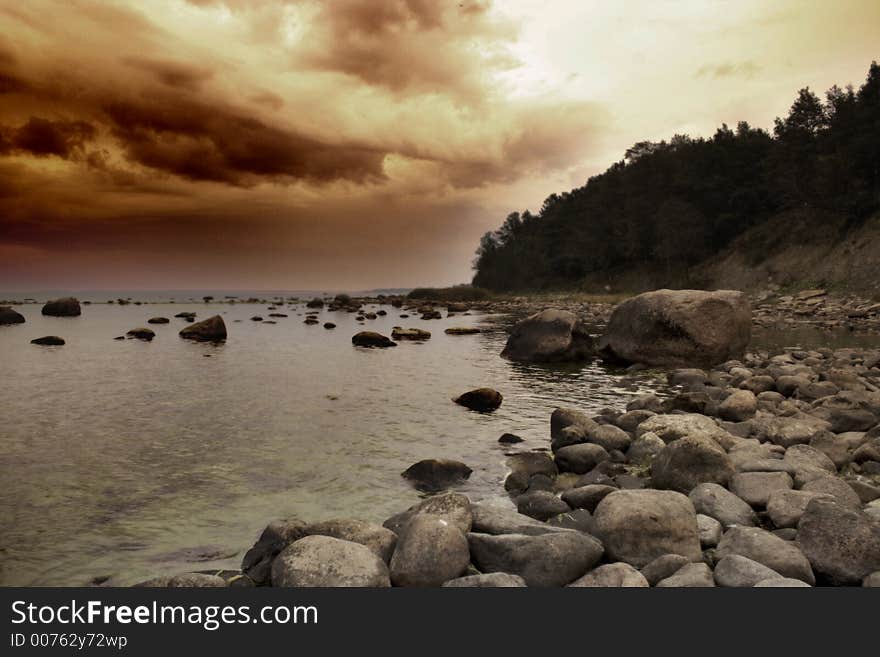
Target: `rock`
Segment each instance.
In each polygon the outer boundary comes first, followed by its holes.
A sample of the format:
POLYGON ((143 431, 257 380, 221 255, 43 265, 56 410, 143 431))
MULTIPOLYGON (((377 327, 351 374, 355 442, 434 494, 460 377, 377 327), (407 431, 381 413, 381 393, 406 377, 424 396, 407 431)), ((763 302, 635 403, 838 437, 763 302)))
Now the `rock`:
POLYGON ((72 317, 81 315, 81 310, 79 302, 76 298, 70 297, 66 297, 47 302, 42 309, 42 314, 47 316, 64 317, 72 317))
POLYGON ((687 497, 677 492, 645 489, 618 491, 609 494, 598 504, 594 516, 594 527, 597 537, 603 542, 609 558, 626 562, 637 567, 643 566, 659 556, 667 554, 679 554, 691 560, 699 560, 701 551, 694 507, 687 497))
POLYGON ((720 427, 710 418, 703 415, 692 413, 684 413, 680 414, 660 414, 652 416, 638 426, 635 433, 639 437, 649 432, 658 436, 666 443, 685 437, 697 435, 710 438, 716 442, 724 449, 728 450, 739 440, 720 427))
POLYGON ((198 313, 194 312, 189 312, 183 311, 174 315, 175 318, 190 319, 194 319, 198 313))
POLYGON ((842 436, 847 435, 859 435, 857 434, 845 434, 838 436, 830 432, 822 432, 813 436, 810 441, 809 446, 823 453, 829 458, 836 468, 842 468, 852 461, 851 447, 850 443, 842 436))
POLYGON ((643 409, 631 410, 617 417, 614 421, 615 425, 627 433, 634 433, 639 424, 640 424, 656 413, 643 409))
POLYGON ((797 543, 817 573, 826 581, 835 585, 856 585, 867 575, 880 569, 880 522, 871 519, 866 513, 827 499, 818 498, 810 501, 798 524, 797 543))
POLYGON ((542 474, 554 479, 558 475, 558 470, 554 459, 548 454, 544 452, 522 452, 510 455, 507 459, 507 464, 513 473, 520 474, 527 480, 535 474, 542 474))
POLYGON ((712 517, 698 513, 697 517, 698 533, 701 546, 705 549, 717 546, 721 538, 723 532, 721 523, 712 517))
POLYGON ((470 477, 472 470, 465 464, 458 461, 446 459, 425 459, 414 464, 402 473, 402 476, 420 490, 431 491, 441 490, 460 483, 470 477))
POLYGON ((778 528, 789 528, 796 527, 810 501, 818 497, 824 497, 828 499, 835 499, 824 493, 814 491, 794 490, 776 490, 771 493, 767 505, 767 513, 774 525, 778 528))
POLYGON ((579 578, 598 563, 603 553, 602 544, 592 536, 579 532, 564 530, 554 533, 532 536, 517 534, 496 536, 474 533, 468 535, 472 560, 481 572, 502 572, 520 575, 530 587, 564 586, 579 578))
POLYGON ((748 503, 718 484, 710 483, 704 483, 697 486, 690 492, 689 497, 696 511, 716 519, 726 528, 734 525, 751 526, 756 525, 757 519, 754 511, 748 503))
POLYGON ((747 390, 736 390, 726 398, 721 403, 718 407, 718 416, 725 420, 736 422, 743 421, 753 416, 757 410, 757 400, 754 392, 747 390))
POLYGON ((701 587, 715 587, 712 570, 704 563, 688 563, 677 571, 671 576, 657 583, 655 587, 662 588, 701 587))
POLYGON ((556 463, 561 472, 571 472, 579 474, 584 474, 590 471, 600 463, 609 459, 610 457, 607 451, 599 445, 588 443, 582 443, 564 447, 558 450, 555 455, 556 463))
POLYGON ((387 528, 354 519, 337 519, 317 523, 310 525, 306 528, 306 534, 327 536, 363 545, 371 550, 385 562, 389 563, 397 542, 397 535, 387 528))
POLYGON ((640 571, 651 586, 655 586, 659 582, 671 576, 691 561, 688 558, 677 554, 665 554, 654 559, 646 565, 640 571))
POLYGON ((0 325, 12 325, 26 322, 24 316, 8 306, 0 306, 0 325))
POLYGON ((148 328, 144 327, 140 327, 129 330, 126 334, 127 336, 141 340, 146 341, 151 341, 155 336, 155 332, 148 328))
POLYGON ((497 572, 495 573, 480 574, 456 578, 443 583, 442 587, 471 588, 521 587, 526 587, 526 584, 521 576, 505 573, 497 572))
POLYGON ((790 490, 794 485, 791 477, 787 472, 741 472, 735 474, 730 481, 730 491, 754 507, 759 508, 765 508, 773 491, 790 490))
POLYGON ((364 545, 326 536, 307 536, 288 545, 274 560, 271 570, 272 585, 278 587, 390 587, 389 572, 384 561, 364 545))
POLYGON ((656 290, 627 299, 616 306, 599 341, 599 351, 606 359, 620 362, 664 366, 696 366, 710 367, 739 356, 748 344, 751 330, 751 311, 745 295, 736 291, 656 290))
POLYGON ((591 358, 595 352, 595 342, 584 323, 571 312, 561 310, 547 309, 533 315, 517 323, 511 332, 501 356, 515 361, 544 362, 576 361, 591 358))
POLYGON ((306 308, 324 308, 324 303, 323 299, 316 297, 306 303, 306 308))
POLYGON ((308 531, 308 526, 300 520, 294 518, 272 522, 264 529, 256 543, 245 553, 240 569, 258 585, 268 584, 270 577, 271 565, 276 556, 289 544, 306 536, 308 531))
POLYGON ((809 561, 794 543, 782 539, 765 530, 753 527, 732 527, 725 532, 716 550, 716 555, 719 560, 729 555, 740 555, 758 562, 784 576, 799 579, 813 585, 815 580, 809 561))
POLYGON ((551 526, 519 513, 515 510, 510 508, 503 508, 487 502, 480 502, 471 504, 473 532, 496 535, 505 534, 514 534, 535 535, 563 531, 557 527, 551 526))
POLYGON ((727 587, 752 587, 764 580, 782 578, 780 574, 762 564, 741 555, 734 554, 723 557, 716 565, 714 572, 714 580, 718 586, 727 587))
POLYGON ((322 327, 328 330, 334 329, 336 328, 336 324, 331 322, 325 322, 322 327))
POLYGON ((579 531, 592 534, 594 525, 591 513, 585 509, 575 509, 556 515, 546 521, 547 525, 559 528, 579 531))
POLYGON ((823 473, 836 474, 837 470, 833 461, 823 452, 813 447, 803 444, 797 444, 790 447, 786 450, 783 461, 793 467, 796 474, 800 471, 815 471, 818 473, 823 473))
POLYGON ((65 344, 65 340, 58 336, 45 336, 31 340, 31 344, 41 345, 46 346, 61 346, 65 344))
POLYGON ((147 320, 147 323, 152 324, 167 324, 171 321, 167 318, 163 317, 155 317, 147 320))
POLYGON ((632 441, 631 437, 623 430, 613 425, 599 425, 587 433, 587 440, 591 443, 599 445, 609 452, 616 450, 623 452, 627 451, 632 441))
POLYGON ((457 335, 455 336, 477 334, 481 332, 481 329, 474 327, 450 327, 445 329, 444 333, 450 335, 457 335))
POLYGON ((504 433, 498 440, 499 443, 504 444, 515 444, 520 443, 525 441, 520 437, 510 433, 504 433))
POLYGON ((573 508, 586 509, 592 513, 598 504, 603 498, 618 489, 612 486, 598 484, 594 484, 573 488, 564 492, 561 497, 563 501, 573 508))
POLYGON ((666 446, 662 439, 652 432, 644 433, 633 441, 626 453, 627 460, 632 463, 640 465, 650 465, 655 457, 666 446))
POLYGON ((545 521, 561 513, 565 513, 571 511, 571 507, 553 493, 541 490, 527 492, 516 499, 517 507, 518 512, 541 521, 545 521))
POLYGON ((471 504, 467 496, 457 493, 445 493, 438 495, 434 495, 411 507, 407 510, 386 520, 383 526, 398 535, 402 532, 408 522, 417 515, 422 514, 430 515, 439 517, 456 527, 464 534, 471 530, 473 522, 473 517, 471 504))
POLYGON ((457 404, 464 406, 469 409, 480 412, 492 412, 502 405, 503 397, 499 392, 489 388, 479 388, 465 393, 452 400, 457 404))
POLYGON ((390 563, 391 582, 396 586, 423 587, 439 586, 451 579, 457 578, 465 572, 470 562, 470 555, 468 541, 460 530, 442 517, 426 514, 417 514, 407 524, 401 534, 390 563))
POLYGON ((755 584, 754 587, 767 588, 799 588, 803 587, 810 588, 810 585, 798 579, 788 578, 778 576, 776 577, 763 580, 755 584))
POLYGON ((675 440, 666 445, 654 459, 651 465, 652 482, 655 488, 673 490, 687 494, 700 483, 715 483, 725 485, 734 473, 733 467, 724 450, 712 439, 696 434, 675 440))
POLYGON ((179 333, 181 338, 207 342, 218 342, 225 341, 227 337, 226 327, 222 317, 216 315, 183 328, 179 333))
POLYGON ((860 498, 852 488, 843 480, 835 476, 825 475, 811 479, 801 487, 802 491, 821 493, 829 495, 834 498, 842 505, 855 509, 860 509, 862 504, 860 498))
POLYGON ((422 329, 414 328, 406 328, 394 327, 391 336, 393 340, 410 340, 421 341, 429 339, 432 336, 430 332, 422 329))
POLYGON ((585 414, 575 409, 567 408, 558 408, 553 411, 550 418, 551 430, 551 440, 555 441, 563 436, 563 431, 571 426, 581 430, 585 440, 586 434, 591 430, 597 427, 597 423, 585 414))
POLYGON ((370 348, 385 348, 397 346, 397 344, 387 337, 375 332, 369 331, 363 331, 356 334, 352 337, 352 343, 356 346, 370 348))
POLYGON ((862 583, 862 587, 871 588, 880 588, 880 571, 876 571, 868 575, 863 579, 862 583))
POLYGON ((600 566, 568 585, 574 587, 649 587, 648 582, 642 574, 630 565, 622 562, 617 562, 600 566))
POLYGON ((198 588, 227 587, 227 582, 221 577, 203 573, 188 573, 167 577, 159 577, 148 580, 135 585, 138 588, 198 588))

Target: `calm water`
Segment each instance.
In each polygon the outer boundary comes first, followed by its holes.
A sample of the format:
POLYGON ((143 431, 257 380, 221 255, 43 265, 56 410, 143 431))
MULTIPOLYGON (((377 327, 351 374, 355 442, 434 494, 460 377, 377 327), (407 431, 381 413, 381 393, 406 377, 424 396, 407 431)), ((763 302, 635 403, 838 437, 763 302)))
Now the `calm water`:
POLYGON ((518 449, 548 447, 549 415, 557 405, 574 405, 589 411, 623 404, 622 397, 652 387, 652 379, 620 378, 596 364, 568 369, 514 365, 498 357, 505 338, 503 318, 474 315, 427 321, 398 318, 400 311, 386 305, 389 315, 359 326, 352 313, 321 311, 319 320, 336 322, 336 330, 304 325, 301 304, 275 325, 249 321, 250 316, 272 312, 264 305, 195 304, 89 305, 78 318, 42 317, 39 305, 18 306, 28 323, 0 328, 0 355, 4 367, 0 391, 0 583, 8 585, 75 585, 111 575, 113 583, 129 584, 159 573, 234 566, 270 519, 294 515, 310 520, 352 516, 378 522, 418 501, 419 496, 399 474, 421 458, 446 457, 466 461, 475 471, 462 490, 475 498, 504 498, 505 452, 496 439, 509 431, 527 439, 518 449), (177 337, 184 320, 152 326, 158 336, 150 343, 112 340, 155 316, 170 317, 183 310, 195 310, 200 318, 221 313, 229 331, 227 343, 217 346, 188 342, 177 337), (352 347, 350 337, 364 327, 389 334, 394 324, 426 328, 434 335, 427 343, 402 343, 394 349, 365 350, 352 347), (480 385, 501 390, 505 402, 495 414, 480 415, 453 404, 449 398, 480 385), (473 336, 446 336, 442 329, 455 325, 479 325, 487 331, 473 336), (38 347, 28 342, 42 335, 61 335, 68 343, 62 347, 38 347))

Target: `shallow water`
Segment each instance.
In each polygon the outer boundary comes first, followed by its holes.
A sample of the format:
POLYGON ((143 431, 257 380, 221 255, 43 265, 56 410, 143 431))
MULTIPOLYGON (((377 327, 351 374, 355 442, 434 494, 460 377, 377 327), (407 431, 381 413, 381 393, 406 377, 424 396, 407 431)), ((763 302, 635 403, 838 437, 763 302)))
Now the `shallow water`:
POLYGON ((548 447, 549 415, 560 404, 595 412, 605 406, 622 407, 627 397, 657 385, 650 377, 623 377, 595 363, 573 367, 515 365, 500 358, 507 318, 472 315, 426 321, 398 318, 400 311, 385 305, 390 315, 358 325, 352 313, 321 311, 319 320, 336 322, 336 330, 304 325, 302 305, 274 325, 249 321, 250 316, 272 312, 263 305, 196 304, 89 305, 78 318, 42 317, 39 305, 18 306, 28 323, 0 328, 3 375, 0 390, 0 583, 7 585, 78 585, 109 576, 112 583, 129 584, 160 573, 234 566, 269 520, 294 515, 308 520, 353 517, 379 522, 418 501, 419 496, 399 474, 421 458, 444 457, 465 461, 475 472, 461 490, 475 498, 504 498, 505 450, 496 440, 509 431, 527 439, 517 450, 548 447), (158 336, 151 342, 112 339, 156 316, 170 317, 183 310, 195 310, 200 318, 222 314, 230 336, 224 345, 195 344, 177 337, 184 320, 152 326, 158 336), (378 351, 353 348, 349 338, 360 329, 389 333, 394 325, 428 328, 431 340, 378 351), (505 403, 494 414, 477 414, 451 403, 451 397, 481 385, 499 389, 505 403), (442 329, 458 325, 484 327, 484 334, 447 337, 442 329), (28 341, 44 335, 61 335, 68 343, 62 347, 37 347, 28 341))

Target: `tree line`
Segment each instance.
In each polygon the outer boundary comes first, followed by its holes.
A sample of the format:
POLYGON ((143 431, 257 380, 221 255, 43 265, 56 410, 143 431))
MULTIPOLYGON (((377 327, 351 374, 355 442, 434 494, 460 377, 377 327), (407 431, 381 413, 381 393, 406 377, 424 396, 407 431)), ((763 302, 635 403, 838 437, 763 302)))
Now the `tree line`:
POLYGON ((596 274, 644 266, 677 276, 718 253, 745 231, 793 208, 819 223, 830 216, 841 217, 844 232, 856 227, 880 209, 880 66, 873 61, 863 86, 828 89, 823 100, 807 87, 799 91, 786 118, 776 118, 772 133, 740 121, 733 130, 724 123, 710 139, 677 134, 667 141, 637 143, 627 150, 623 158, 576 190, 550 195, 536 214, 528 211, 510 213, 498 229, 482 236, 474 262, 474 285, 498 291, 576 288, 596 274))

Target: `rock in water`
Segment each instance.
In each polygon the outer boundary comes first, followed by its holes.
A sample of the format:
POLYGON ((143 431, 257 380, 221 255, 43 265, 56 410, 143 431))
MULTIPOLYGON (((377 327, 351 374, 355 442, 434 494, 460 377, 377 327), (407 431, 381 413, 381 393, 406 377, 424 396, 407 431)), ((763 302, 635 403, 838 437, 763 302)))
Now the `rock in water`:
POLYGON ((595 341, 588 331, 585 324, 573 313, 561 310, 547 309, 525 319, 514 325, 501 356, 518 361, 543 362, 575 361, 587 359, 595 355, 595 341))
POLYGON ((738 291, 659 290, 642 294, 622 302, 614 309, 605 331, 599 342, 599 351, 608 361, 664 366, 700 366, 709 367, 740 356, 749 342, 752 318, 749 304, 744 294, 738 291))
POLYGON ((392 331, 392 338, 396 340, 416 340, 416 341, 429 339, 432 336, 430 332, 422 329, 414 328, 404 329, 406 328, 395 327, 392 331))
POLYGON ((168 318, 162 317, 155 317, 148 320, 147 323, 152 324, 168 324, 170 320, 168 318))
POLYGON ((25 322, 25 317, 8 306, 0 306, 0 325, 9 325, 23 323, 25 322))
POLYGON ((371 348, 384 348, 398 346, 391 339, 378 333, 370 331, 363 331, 356 334, 352 337, 352 344, 356 346, 371 348))
POLYGON ((144 327, 140 327, 129 330, 126 335, 130 337, 136 338, 145 341, 151 341, 155 337, 155 333, 151 329, 144 327))
POLYGON ((481 333, 481 329, 474 327, 451 327, 446 329, 445 329, 444 333, 448 335, 469 335, 481 333))
POLYGON ((58 336, 45 336, 31 340, 32 344, 48 346, 60 346, 65 344, 65 340, 58 336))
POLYGON ((218 342, 226 340, 227 336, 226 326, 223 320, 218 314, 209 318, 193 324, 182 329, 179 333, 181 338, 190 339, 198 341, 218 342))
POLYGON ((465 464, 457 461, 445 459, 426 459, 416 463, 403 472, 402 476, 408 480, 418 489, 428 491, 441 490, 450 486, 458 484, 469 477, 473 470, 465 464))
POLYGON ((456 403, 472 410, 482 412, 490 412, 496 410, 501 404, 503 400, 503 396, 498 392, 489 388, 481 388, 469 391, 452 400, 456 403))
POLYGON ((303 538, 289 545, 277 556, 272 565, 271 574, 272 585, 278 587, 390 587, 389 571, 385 563, 371 550, 363 545, 326 536, 315 535, 303 538))
POLYGON ((597 536, 603 543, 609 558, 628 563, 640 569, 657 557, 668 554, 679 554, 694 562, 700 559, 701 552, 696 515, 693 505, 687 497, 678 492, 653 490, 624 490, 611 493, 602 499, 596 508, 594 516, 594 528, 597 536))
POLYGON ((42 307, 42 315, 61 317, 72 317, 81 315, 81 310, 79 301, 75 298, 71 297, 67 297, 49 301, 42 307))

